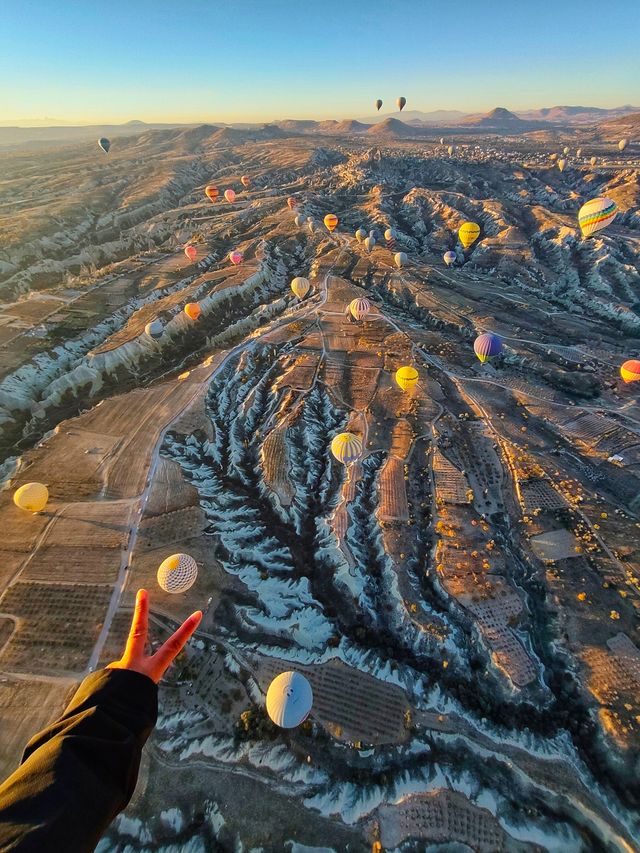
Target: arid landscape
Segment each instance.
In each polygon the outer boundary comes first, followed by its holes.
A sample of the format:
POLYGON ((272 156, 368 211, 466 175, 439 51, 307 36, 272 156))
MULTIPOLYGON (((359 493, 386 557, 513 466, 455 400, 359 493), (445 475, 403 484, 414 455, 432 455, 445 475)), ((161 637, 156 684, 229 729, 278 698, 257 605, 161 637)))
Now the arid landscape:
POLYGON ((257 126, 130 127, 114 135, 108 156, 89 139, 0 134, 0 520, 0 751, 3 775, 15 768, 28 737, 56 717, 84 674, 120 656, 138 587, 149 589, 154 644, 197 607, 205 612, 198 631, 160 686, 160 718, 146 750, 134 799, 100 843, 99 853, 403 851, 640 851, 640 386, 620 380, 620 364, 640 353, 640 115, 516 115, 499 109, 433 126, 423 121, 281 122, 257 126), (274 675, 291 668, 306 675, 314 691, 312 716, 298 729, 280 730, 266 717, 264 694, 274 675), (198 560, 198 580, 185 595, 167 595, 155 581, 159 563, 179 551, 198 560), (577 226, 577 210, 596 195, 615 200, 619 213, 608 228, 584 240, 577 226), (12 503, 14 488, 31 481, 46 483, 51 498, 44 512, 27 514, 12 503), (348 430, 362 441, 363 453, 345 467, 330 455, 332 437, 348 430), (501 336, 503 353, 486 364, 475 358, 473 340, 486 331, 501 336), (403 364, 417 368, 418 384, 404 392, 393 378, 403 364), (465 250, 457 229, 468 219, 480 225, 480 238, 465 250), (371 301, 370 312, 358 322, 344 310, 359 296, 371 301), (312 290, 299 300, 289 286, 295 276, 308 277, 312 290), (165 328, 156 340, 144 331, 154 318, 165 328), (182 309, 196 301, 202 312, 195 322, 182 309), (369 248, 354 235, 359 227, 376 240, 369 248), (330 212, 340 220, 332 234, 322 222, 330 212), (203 193, 209 183, 221 191, 213 204, 203 193), (186 244, 198 248, 193 263, 183 254, 186 244))

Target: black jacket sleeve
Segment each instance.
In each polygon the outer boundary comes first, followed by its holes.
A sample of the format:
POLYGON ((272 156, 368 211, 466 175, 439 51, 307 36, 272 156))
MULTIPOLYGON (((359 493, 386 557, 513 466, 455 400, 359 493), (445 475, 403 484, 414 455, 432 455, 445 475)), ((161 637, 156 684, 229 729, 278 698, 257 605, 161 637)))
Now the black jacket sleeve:
POLYGON ((107 826, 128 803, 136 785, 142 749, 155 724, 157 716, 157 686, 149 677, 129 670, 106 669, 91 674, 82 683, 61 718, 32 738, 26 747, 21 765, 0 787, 0 853, 87 853, 94 850, 107 826))

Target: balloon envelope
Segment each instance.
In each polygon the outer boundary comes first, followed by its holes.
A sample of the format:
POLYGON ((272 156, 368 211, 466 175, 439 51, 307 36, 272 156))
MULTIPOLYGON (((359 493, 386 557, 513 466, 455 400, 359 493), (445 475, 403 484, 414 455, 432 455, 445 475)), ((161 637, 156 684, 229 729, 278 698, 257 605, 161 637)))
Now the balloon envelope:
POLYGON ((566 155, 568 155, 570 150, 570 148, 565 146, 563 149, 563 153, 566 155))
POLYGON ((452 251, 448 251, 444 253, 443 258, 446 265, 449 266, 453 265, 457 259, 456 253, 452 251))
POLYGON ((640 361, 636 360, 629 360, 624 362, 620 369, 620 374, 625 383, 634 382, 640 380, 640 361))
POLYGON ((406 391, 412 388, 417 384, 419 376, 417 369, 412 366, 403 366, 396 371, 395 378, 396 382, 402 390, 406 391))
POLYGON ((470 221, 462 224, 458 232, 458 235, 461 243, 465 249, 469 248, 477 239, 480 233, 480 228, 478 224, 470 221))
POLYGON ((349 306, 349 311, 355 319, 359 321, 365 319, 371 308, 371 304, 369 300, 363 297, 353 299, 349 306))
POLYGON ((310 283, 308 279, 304 277, 295 277, 291 283, 291 289, 296 296, 300 299, 303 299, 310 290, 310 283))
POLYGON ((197 255, 197 248, 192 245, 187 245, 184 249, 185 254, 189 260, 194 260, 197 255))
POLYGON ((14 505, 22 509, 34 513, 42 511, 48 502, 49 494, 47 487, 43 484, 36 482, 32 482, 23 485, 16 490, 13 496, 14 505))
POLYGON ((355 233, 356 238, 358 242, 362 242, 366 237, 367 235, 366 231, 362 228, 358 228, 355 233))
POLYGON ((618 147, 621 152, 624 151, 628 144, 628 139, 624 138, 619 141, 618 146, 618 147))
POLYGON ((406 98, 402 96, 399 96, 397 100, 397 105, 399 110, 402 111, 404 107, 406 104, 406 98))
POLYGON ((579 158, 580 157, 582 153, 582 149, 581 148, 577 148, 576 150, 576 154, 579 158))
POLYGON ((276 725, 282 728, 295 728, 305 721, 311 711, 313 703, 313 695, 311 685, 305 676, 298 672, 288 671, 280 674, 271 682, 266 695, 266 709, 269 717, 276 725))
POLYGON ((99 146, 104 152, 104 153, 108 153, 111 145, 110 140, 105 137, 101 137, 98 142, 99 146))
POLYGON ((145 332, 147 336, 153 339, 157 339, 161 337, 163 333, 164 329, 162 322, 157 318, 145 325, 145 332))
POLYGON ((302 214, 297 214, 294 220, 295 224, 297 227, 301 227, 306 223, 306 219, 305 218, 302 214))
POLYGON ((441 136, 440 141, 440 145, 444 145, 445 140, 441 136))
POLYGON ((229 260, 235 265, 239 265, 243 260, 243 254, 238 251, 233 251, 229 253, 229 260))
POLYGON ((455 149, 454 146, 448 146, 447 150, 450 157, 451 156, 452 156, 454 152, 455 149))
POLYGON ((159 567, 157 573, 157 580, 160 587, 167 593, 176 594, 187 591, 197 581, 198 567, 194 558, 188 554, 178 553, 166 558, 159 567))
POLYGON ((408 260, 408 255, 404 252, 397 252, 394 256, 394 262, 398 268, 402 268, 406 264, 408 260))
POLYGON ((250 186, 251 180, 249 176, 246 175, 242 175, 240 179, 241 182, 244 187, 247 188, 250 186))
POLYGON ((375 101, 375 105, 378 112, 379 111, 383 104, 383 102, 380 98, 375 101))
POLYGON ((289 197, 287 200, 287 204, 290 209, 293 210, 298 207, 298 202, 296 198, 294 197, 289 197))
POLYGON ((346 432, 338 434, 334 437, 331 443, 331 452, 336 459, 343 464, 348 465, 356 461, 362 453, 362 442, 358 437, 351 433, 346 432))
POLYGON ((474 350, 479 360, 483 363, 500 354, 502 350, 502 341, 500 337, 492 333, 485 333, 476 338, 474 345, 474 350))
POLYGON ((315 221, 312 219, 307 220, 307 225, 310 233, 313 233, 315 229, 316 225, 315 221))
POLYGON ((234 190, 232 189, 227 189, 224 193, 225 198, 228 203, 232 203, 234 202, 236 198, 236 194, 234 190))
POLYGON ((560 171, 563 172, 566 166, 566 160, 564 158, 557 160, 557 165, 560 171))
POLYGON ((197 320, 200 316, 202 312, 199 303, 195 302, 193 303, 187 303, 184 308, 185 314, 192 320, 197 320))
POLYGON ((550 160, 553 162, 555 162, 558 158, 558 157, 557 153, 552 153, 550 156, 550 160))
POLYGON ((396 236, 394 230, 390 228, 389 228, 385 230, 384 235, 385 240, 389 241, 394 240, 396 236))
POLYGON ((369 253, 370 252, 371 252, 374 247, 376 243, 375 239, 369 236, 365 238, 364 243, 365 247, 369 253))
POLYGON ((597 158, 594 156, 593 155, 590 159, 590 164, 593 166, 595 166, 597 162, 597 158))
POLYGON ((333 232, 337 226, 339 221, 337 216, 334 214, 327 214, 324 218, 324 223, 327 229, 331 232, 333 232))
POLYGON ((587 201, 580 209, 578 215, 578 222, 583 236, 587 237, 596 232, 608 226, 614 219, 618 210, 616 202, 606 197, 600 197, 587 201))
POLYGON ((219 192, 218 188, 213 185, 207 185, 205 188, 205 195, 213 202, 218 198, 219 192))

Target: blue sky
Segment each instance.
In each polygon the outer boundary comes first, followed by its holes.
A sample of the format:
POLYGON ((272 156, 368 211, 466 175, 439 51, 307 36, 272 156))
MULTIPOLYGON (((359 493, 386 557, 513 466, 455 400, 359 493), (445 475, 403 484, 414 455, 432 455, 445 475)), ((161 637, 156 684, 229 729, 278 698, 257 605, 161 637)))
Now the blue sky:
POLYGON ((516 109, 565 104, 608 106, 640 102, 640 73, 638 60, 640 1, 618 0, 597 4, 593 0, 453 0, 369 0, 319 3, 315 0, 69 0, 2 0, 0 34, 0 121, 46 117, 89 123, 96 121, 221 121, 357 117, 371 114, 373 99, 382 97, 388 110, 399 94, 407 97, 407 109, 483 111, 498 105, 516 109))

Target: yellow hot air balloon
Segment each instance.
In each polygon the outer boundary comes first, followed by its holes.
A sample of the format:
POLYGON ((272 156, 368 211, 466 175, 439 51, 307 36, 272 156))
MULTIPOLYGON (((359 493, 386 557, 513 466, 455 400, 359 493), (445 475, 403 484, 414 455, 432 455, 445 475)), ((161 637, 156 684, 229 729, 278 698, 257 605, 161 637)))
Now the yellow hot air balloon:
POLYGON ((310 283, 308 279, 304 277, 295 277, 291 283, 291 289, 296 296, 300 299, 302 299, 306 296, 309 291, 310 287, 310 283))
POLYGON ((361 439, 351 433, 346 432, 338 434, 334 437, 331 443, 331 452, 338 461, 346 465, 353 463, 358 459, 362 452, 363 445, 361 439))
POLYGON ((625 383, 640 381, 640 361, 632 359, 623 363, 620 369, 620 375, 625 383))
POLYGON ((477 239, 480 233, 480 226, 476 223, 468 221, 462 224, 458 232, 458 235, 461 243, 465 249, 469 248, 477 239))
POLYGON ((566 159, 562 158, 557 160, 557 164, 558 168, 562 173, 565 169, 567 163, 566 159))
POLYGON ((404 391, 407 391, 411 389, 417 384, 419 376, 417 369, 412 366, 403 366, 398 369, 395 375, 395 379, 400 388, 404 391))
POLYGON ((337 216, 334 214, 327 214, 324 218, 324 223, 329 232, 333 232, 337 226, 339 221, 337 216))
POLYGON ((49 494, 47 487, 43 484, 36 482, 32 482, 24 485, 17 489, 13 496, 13 500, 16 506, 26 511, 34 513, 42 511, 48 502, 49 494))

